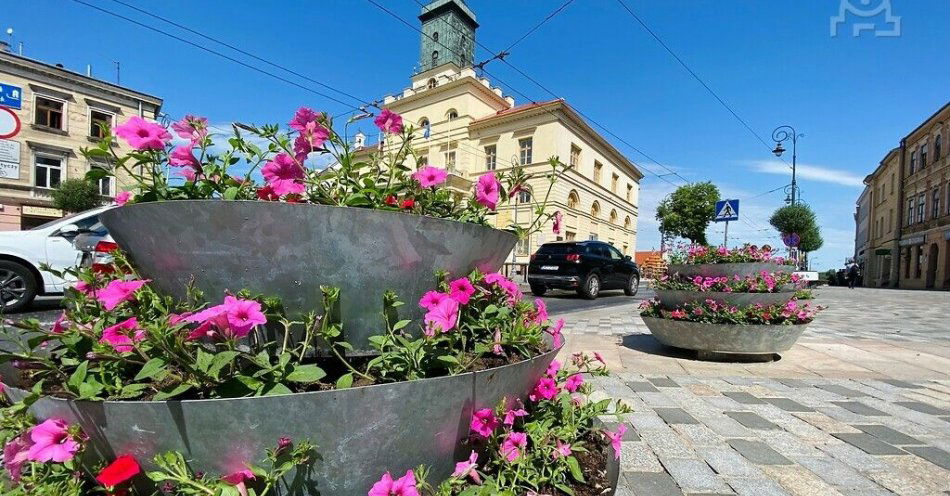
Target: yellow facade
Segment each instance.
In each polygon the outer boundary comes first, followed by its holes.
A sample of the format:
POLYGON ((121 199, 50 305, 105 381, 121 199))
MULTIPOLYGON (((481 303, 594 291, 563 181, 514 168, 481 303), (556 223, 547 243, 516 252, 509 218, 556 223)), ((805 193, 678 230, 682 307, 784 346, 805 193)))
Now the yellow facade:
MULTIPOLYGON (((565 101, 559 100, 515 106, 513 101, 470 68, 459 68, 451 62, 414 76, 410 87, 397 96, 386 97, 384 105, 416 128, 414 146, 418 155, 425 156, 430 165, 447 169, 450 173, 450 185, 468 193, 479 176, 491 170, 501 173, 520 166, 528 172, 549 170, 548 159, 555 156, 571 167, 550 193, 547 212, 563 212, 565 229, 560 236, 554 234, 550 222, 515 249, 508 262, 524 264, 540 244, 559 239, 597 239, 611 243, 623 252, 632 255, 635 251, 637 227, 639 182, 643 176, 636 166, 588 125, 565 101), (428 127, 428 138, 423 136, 428 127)), ((513 223, 527 227, 533 215, 530 204, 516 202, 500 207, 494 221, 497 227, 504 228, 513 223)), ((541 201, 548 190, 547 180, 537 180, 529 185, 530 195, 541 201)))
POLYGON ((888 153, 874 172, 864 179, 870 193, 869 236, 869 253, 866 257, 867 263, 864 279, 864 285, 872 287, 895 287, 898 280, 898 266, 900 230, 900 221, 898 217, 901 213, 900 202, 900 148, 895 148, 888 153))
MULTIPOLYGON (((62 212, 52 207, 50 193, 59 181, 81 177, 92 167, 109 167, 109 163, 92 163, 81 155, 80 148, 96 146, 98 129, 93 123, 101 120, 113 127, 134 115, 157 119, 162 99, 105 82, 64 69, 0 50, 0 83, 20 88, 22 103, 21 109, 9 108, 21 123, 20 131, 14 136, 0 140, 0 230, 17 230, 29 228, 61 216, 62 212)), ((121 175, 114 179, 104 179, 99 185, 105 200, 130 186, 132 182, 121 175)), ((123 142, 115 151, 120 155, 131 151, 123 142)))

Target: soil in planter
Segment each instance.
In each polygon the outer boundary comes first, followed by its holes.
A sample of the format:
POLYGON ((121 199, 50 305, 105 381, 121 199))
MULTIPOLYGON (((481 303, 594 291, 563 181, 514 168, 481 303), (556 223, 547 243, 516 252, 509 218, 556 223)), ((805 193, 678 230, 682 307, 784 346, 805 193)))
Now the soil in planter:
MULTIPOLYGON (((576 483, 572 488, 576 496, 589 496, 602 495, 608 493, 612 486, 607 477, 607 456, 609 456, 609 443, 601 434, 589 434, 585 440, 591 451, 586 452, 579 452, 574 454, 584 472, 585 484, 576 483)), ((560 491, 547 489, 539 492, 549 494, 561 494, 560 491)))

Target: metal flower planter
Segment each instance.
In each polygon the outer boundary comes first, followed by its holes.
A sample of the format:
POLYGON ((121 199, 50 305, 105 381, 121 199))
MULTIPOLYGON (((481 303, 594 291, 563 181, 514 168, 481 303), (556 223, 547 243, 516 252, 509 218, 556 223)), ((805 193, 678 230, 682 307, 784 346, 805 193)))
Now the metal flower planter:
POLYGON ((692 350, 720 353, 743 354, 765 354, 781 352, 790 349, 802 334, 808 324, 786 325, 752 325, 712 324, 681 321, 651 317, 642 317, 645 324, 656 339, 665 345, 692 350))
POLYGON ((706 264, 673 264, 668 266, 667 272, 671 275, 677 274, 691 278, 696 276, 709 277, 731 277, 735 275, 742 277, 751 276, 759 274, 763 271, 770 272, 793 272, 797 269, 791 265, 783 265, 771 262, 754 262, 752 263, 728 263, 706 264))
POLYGON ((320 285, 341 288, 341 314, 346 337, 359 354, 369 352, 368 337, 381 331, 382 293, 392 288, 406 304, 400 308, 403 317, 421 322, 422 310, 414 303, 434 285, 435 270, 445 270, 454 276, 464 276, 476 268, 484 272, 497 270, 516 243, 514 234, 479 225, 391 211, 277 202, 204 200, 182 200, 128 205, 101 213, 101 218, 115 240, 128 253, 143 276, 153 280, 153 286, 167 294, 182 298, 191 280, 210 300, 220 299, 226 290, 237 291, 245 288, 254 293, 279 296, 292 317, 320 308, 320 285))
POLYGON ((710 299, 722 304, 742 308, 752 305, 759 304, 763 306, 782 305, 786 303, 794 297, 795 292, 759 293, 715 292, 701 292, 689 290, 659 290, 654 291, 663 308, 671 310, 682 307, 687 303, 700 302, 710 299))
MULTIPOLYGON (((225 474, 244 468, 244 463, 255 463, 281 436, 314 441, 321 457, 306 474, 296 473, 295 486, 278 488, 278 495, 364 496, 383 472, 402 473, 421 464, 431 466, 434 481, 445 479, 453 472, 455 462, 467 458, 470 450, 459 442, 469 434, 471 416, 475 409, 495 406, 503 398, 524 398, 557 354, 557 350, 511 365, 461 375, 338 390, 252 398, 170 401, 73 401, 49 397, 40 398, 30 409, 38 419, 60 418, 80 425, 90 438, 91 450, 110 460, 121 454, 132 454, 149 469, 154 454, 177 449, 191 461, 192 469, 225 474)), ((14 401, 22 398, 26 392, 9 386, 8 393, 14 401)))

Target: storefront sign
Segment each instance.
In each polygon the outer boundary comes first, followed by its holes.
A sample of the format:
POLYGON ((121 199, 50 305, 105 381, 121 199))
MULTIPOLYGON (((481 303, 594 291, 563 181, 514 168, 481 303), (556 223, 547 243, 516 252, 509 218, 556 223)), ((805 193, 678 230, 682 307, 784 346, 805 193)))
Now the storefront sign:
POLYGON ((62 217, 63 213, 61 210, 49 207, 24 205, 22 208, 22 215, 44 217, 62 217))
POLYGON ((925 242, 925 237, 922 235, 918 236, 914 236, 909 238, 899 240, 899 246, 909 246, 913 245, 922 244, 925 242))
POLYGON ((12 179, 16 180, 19 179, 19 163, 0 162, 0 178, 7 179, 12 179))

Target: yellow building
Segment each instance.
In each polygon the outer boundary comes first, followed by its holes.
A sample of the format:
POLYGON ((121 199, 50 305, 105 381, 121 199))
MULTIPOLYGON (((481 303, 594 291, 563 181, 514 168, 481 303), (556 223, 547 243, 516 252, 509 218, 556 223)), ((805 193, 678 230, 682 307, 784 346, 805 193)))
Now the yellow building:
MULTIPOLYGON (((597 239, 611 243, 624 253, 633 255, 636 246, 639 182, 643 175, 634 164, 586 123, 563 99, 518 105, 472 67, 475 18, 468 6, 457 0, 436 0, 423 7, 421 18, 423 33, 420 63, 409 87, 397 95, 384 98, 384 107, 403 116, 404 122, 416 126, 415 150, 431 164, 449 170, 449 186, 468 193, 479 176, 489 171, 503 172, 521 166, 527 172, 550 170, 547 160, 555 155, 571 167, 550 194, 548 212, 561 211, 564 215, 564 230, 560 236, 554 234, 550 224, 517 246, 509 261, 516 264, 526 263, 540 244, 559 239, 597 239), (449 45, 461 48, 448 50, 449 45)), ((533 215, 527 201, 531 194, 541 201, 548 188, 545 180, 538 180, 509 205, 500 207, 495 219, 496 226, 502 228, 514 223, 527 227, 533 215)))
MULTIPOLYGON (((61 181, 71 178, 80 178, 92 167, 111 167, 107 162, 92 162, 81 156, 80 147, 93 147, 100 135, 99 121, 114 127, 134 115, 155 119, 159 115, 162 99, 68 70, 59 65, 51 65, 11 53, 5 43, 0 44, 0 131, 0 171, 0 230, 28 229, 64 215, 51 204, 50 193, 61 181)), ((100 180, 100 191, 105 199, 113 197, 117 191, 128 187, 130 183, 120 175, 117 185, 114 177, 100 180)), ((115 151, 120 155, 131 151, 124 142, 115 151)))
POLYGON ((900 229, 899 216, 901 212, 900 203, 900 164, 901 148, 893 148, 884 158, 874 172, 866 177, 864 181, 870 194, 869 207, 869 253, 866 257, 864 284, 869 287, 896 287, 898 280, 898 269, 900 229))

